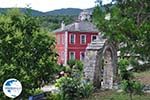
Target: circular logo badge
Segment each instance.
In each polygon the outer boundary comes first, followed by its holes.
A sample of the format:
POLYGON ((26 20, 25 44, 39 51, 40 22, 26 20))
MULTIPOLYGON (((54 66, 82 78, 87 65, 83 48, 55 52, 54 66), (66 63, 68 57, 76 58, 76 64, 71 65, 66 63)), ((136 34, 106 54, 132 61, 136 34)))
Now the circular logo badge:
POLYGON ((15 98, 20 95, 22 90, 22 86, 20 82, 16 79, 9 79, 5 81, 3 85, 3 90, 4 94, 10 98, 15 98))

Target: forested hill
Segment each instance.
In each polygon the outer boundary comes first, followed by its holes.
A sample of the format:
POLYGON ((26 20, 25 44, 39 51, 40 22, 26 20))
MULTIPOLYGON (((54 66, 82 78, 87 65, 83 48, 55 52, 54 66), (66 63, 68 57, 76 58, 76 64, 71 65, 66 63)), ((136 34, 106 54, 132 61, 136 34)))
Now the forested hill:
POLYGON ((79 15, 80 12, 84 10, 80 9, 74 8, 68 8, 66 9, 61 9, 50 11, 45 13, 45 15, 72 15, 70 16, 75 15, 79 15))
MULTIPOLYGON (((31 9, 23 8, 18 8, 21 12, 25 13, 29 11, 29 14, 30 12, 32 16, 40 18, 39 19, 42 27, 49 30, 50 31, 52 31, 58 28, 60 28, 62 20, 63 21, 64 21, 66 25, 71 23, 75 21, 77 18, 79 14, 79 13, 83 11, 83 9, 71 8, 61 9, 45 12, 43 12, 31 9)), ((3 13, 7 11, 7 10, 11 10, 13 8, 0 8, 0 13, 3 13)), ((90 9, 85 9, 91 11, 94 9, 92 8, 88 8, 90 9)))
MULTIPOLYGON (((32 15, 35 16, 44 16, 44 13, 36 10, 30 9, 32 15)), ((0 8, 0 13, 3 13, 7 11, 8 10, 14 9, 12 8, 0 8)), ((24 13, 27 12, 27 8, 18 8, 20 11, 24 13)))
MULTIPOLYGON (((51 11, 45 12, 38 11, 36 10, 30 9, 32 15, 35 16, 48 16, 51 15, 49 16, 55 15, 53 16, 62 15, 66 15, 75 16, 79 15, 80 12, 84 10, 83 9, 73 8, 64 8, 66 9, 62 8, 64 9, 59 9, 51 11)), ((9 9, 13 9, 11 8, 0 8, 0 13, 5 12, 9 9)), ((27 12, 27 8, 18 8, 23 12, 27 12)), ((94 8, 89 8, 91 9, 87 9, 90 10, 94 8)))

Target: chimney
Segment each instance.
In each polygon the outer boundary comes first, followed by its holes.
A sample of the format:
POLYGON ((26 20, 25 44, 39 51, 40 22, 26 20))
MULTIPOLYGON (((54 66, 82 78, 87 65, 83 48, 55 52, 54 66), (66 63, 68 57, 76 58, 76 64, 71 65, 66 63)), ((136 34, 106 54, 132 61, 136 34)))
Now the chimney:
POLYGON ((79 30, 79 22, 77 20, 75 23, 75 30, 79 30))
POLYGON ((64 20, 63 22, 62 20, 61 26, 61 30, 64 30, 65 28, 64 20))

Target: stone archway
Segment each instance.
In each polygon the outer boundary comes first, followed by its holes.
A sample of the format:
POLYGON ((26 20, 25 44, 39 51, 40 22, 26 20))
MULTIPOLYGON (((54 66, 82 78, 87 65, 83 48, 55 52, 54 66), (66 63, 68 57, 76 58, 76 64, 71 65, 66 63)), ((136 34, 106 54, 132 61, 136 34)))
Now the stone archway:
POLYGON ((112 89, 113 85, 113 74, 114 76, 113 69, 113 65, 112 67, 113 59, 112 61, 113 57, 112 59, 112 53, 110 49, 106 49, 104 52, 104 54, 102 58, 102 64, 101 68, 102 66, 101 70, 101 74, 100 72, 101 76, 101 88, 105 88, 112 89))
POLYGON ((84 74, 85 78, 86 78, 93 82, 93 85, 98 88, 111 89, 113 88, 114 80, 116 79, 117 71, 117 55, 116 48, 106 39, 105 39, 100 38, 95 41, 94 41, 90 44, 88 46, 86 50, 85 57, 84 70, 84 74))

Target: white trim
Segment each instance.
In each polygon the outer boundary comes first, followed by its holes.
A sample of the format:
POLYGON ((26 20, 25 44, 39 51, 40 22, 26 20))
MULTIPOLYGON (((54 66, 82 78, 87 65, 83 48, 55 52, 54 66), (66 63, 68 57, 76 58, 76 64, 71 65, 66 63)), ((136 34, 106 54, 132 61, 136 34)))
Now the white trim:
POLYGON ((69 54, 69 60, 71 60, 71 56, 71 52, 72 53, 74 54, 74 59, 72 59, 73 60, 77 59, 76 58, 75 55, 76 55, 75 52, 76 51, 70 51, 69 54))
POLYGON ((86 44, 86 36, 85 34, 81 34, 80 37, 80 44, 86 44), (82 43, 82 36, 84 36, 85 38, 85 43, 82 43))
POLYGON ((64 60, 64 65, 67 65, 67 57, 68 53, 67 55, 68 49, 68 32, 66 30, 64 38, 65 44, 64 43, 65 47, 64 54, 65 55, 64 60))

